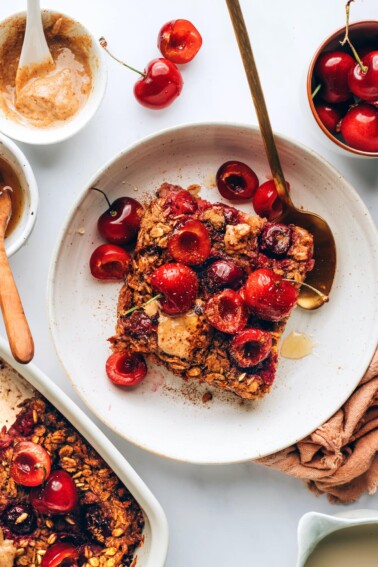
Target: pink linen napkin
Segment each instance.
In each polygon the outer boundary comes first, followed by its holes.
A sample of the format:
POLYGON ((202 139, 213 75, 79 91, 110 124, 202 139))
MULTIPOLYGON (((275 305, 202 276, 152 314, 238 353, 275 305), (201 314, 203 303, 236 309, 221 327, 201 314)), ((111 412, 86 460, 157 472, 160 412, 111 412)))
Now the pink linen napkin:
POLYGON ((346 403, 325 423, 310 435, 292 446, 272 455, 254 461, 305 480, 309 489, 318 495, 325 492, 332 503, 347 503, 355 501, 365 492, 372 494, 377 490, 378 484, 378 348, 369 367, 358 386, 346 403))

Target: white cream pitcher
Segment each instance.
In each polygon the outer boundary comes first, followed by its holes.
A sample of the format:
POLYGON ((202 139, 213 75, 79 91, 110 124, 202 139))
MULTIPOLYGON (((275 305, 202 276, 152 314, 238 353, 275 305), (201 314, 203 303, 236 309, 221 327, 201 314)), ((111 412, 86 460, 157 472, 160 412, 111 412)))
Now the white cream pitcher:
POLYGON ((304 567, 306 562, 317 546, 325 537, 334 532, 347 528, 364 525, 378 524, 378 511, 365 509, 360 510, 352 510, 334 515, 330 515, 314 512, 307 513, 300 519, 298 527, 298 558, 296 567, 304 567))

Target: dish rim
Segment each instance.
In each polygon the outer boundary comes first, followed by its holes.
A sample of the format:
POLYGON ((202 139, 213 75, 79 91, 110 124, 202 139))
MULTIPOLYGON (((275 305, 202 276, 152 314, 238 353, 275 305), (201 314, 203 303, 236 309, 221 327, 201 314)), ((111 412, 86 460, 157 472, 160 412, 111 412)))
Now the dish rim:
MULTIPOLYGON (((94 415, 103 423, 118 435, 140 448, 158 456, 174 461, 205 465, 215 465, 237 463, 243 463, 266 456, 271 453, 262 453, 257 456, 228 461, 203 461, 192 458, 183 458, 165 454, 145 446, 109 423, 104 416, 98 414, 84 397, 68 371, 58 349, 54 328, 56 321, 53 311, 53 303, 55 272, 62 242, 75 213, 90 187, 121 157, 137 148, 163 135, 171 135, 182 129, 207 128, 219 127, 232 129, 236 128, 249 130, 253 132, 260 132, 259 127, 251 124, 229 121, 199 121, 197 122, 188 122, 165 128, 144 137, 130 144, 107 161, 89 180, 85 187, 80 191, 68 212, 58 235, 52 254, 48 273, 47 284, 46 303, 49 328, 55 351, 69 381, 75 391, 94 415)), ((348 186, 350 194, 364 211, 365 215, 365 221, 368 225, 370 236, 375 238, 376 245, 375 254, 378 259, 378 233, 368 209, 355 189, 343 175, 323 156, 305 144, 274 130, 275 138, 286 142, 319 160, 348 186)), ((360 379, 368 367, 375 350, 375 346, 366 351, 363 364, 364 369, 360 379)), ((313 428, 305 434, 296 437, 291 444, 295 443, 307 435, 312 434, 313 428)), ((377 328, 375 344, 378 344, 378 328, 377 328)), ((356 386, 350 391, 343 402, 349 397, 356 386)), ((284 449, 287 445, 278 448, 275 452, 284 449)), ((336 410, 334 410, 326 419, 330 418, 336 410)))
POLYGON ((22 365, 15 361, 5 339, 0 334, 0 357, 50 402, 78 431, 86 440, 100 455, 130 491, 142 509, 149 522, 151 530, 151 547, 147 559, 144 564, 137 562, 143 567, 164 567, 168 549, 169 533, 168 523, 163 508, 147 486, 127 460, 100 429, 58 385, 33 363, 22 365))

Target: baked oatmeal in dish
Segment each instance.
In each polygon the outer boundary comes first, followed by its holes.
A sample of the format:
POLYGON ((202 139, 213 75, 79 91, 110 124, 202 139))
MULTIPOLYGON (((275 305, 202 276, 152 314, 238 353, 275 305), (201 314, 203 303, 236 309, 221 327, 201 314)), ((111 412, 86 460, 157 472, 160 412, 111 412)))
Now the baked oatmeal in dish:
POLYGON ((20 410, 14 423, 8 429, 5 425, 0 432, 0 566, 55 567, 130 567, 133 563, 133 553, 143 540, 144 517, 141 509, 131 494, 105 462, 69 422, 41 395, 37 394, 21 403, 20 410))
POLYGON ((166 183, 158 189, 156 198, 145 206, 132 263, 119 297, 116 334, 111 340, 113 352, 143 355, 155 364, 162 365, 185 380, 197 380, 247 399, 257 399, 268 393, 275 378, 279 340, 289 315, 296 303, 299 286, 313 266, 313 236, 298 226, 285 226, 221 203, 214 204, 197 197, 198 187, 193 186, 186 189, 166 183))

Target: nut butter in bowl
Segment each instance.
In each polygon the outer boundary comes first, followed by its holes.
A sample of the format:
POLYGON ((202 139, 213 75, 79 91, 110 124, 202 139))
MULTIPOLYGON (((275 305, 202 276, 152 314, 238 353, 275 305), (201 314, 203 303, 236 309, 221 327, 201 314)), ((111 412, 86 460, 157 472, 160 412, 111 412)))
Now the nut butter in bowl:
POLYGON ((55 65, 22 68, 22 73, 16 76, 25 33, 26 21, 26 13, 20 13, 10 17, 0 24, 0 57, 3 64, 0 70, 0 130, 7 135, 20 141, 38 145, 55 143, 68 138, 78 132, 93 116, 101 103, 106 85, 106 71, 103 55, 95 40, 81 24, 66 15, 50 11, 42 11, 44 33, 55 65))

